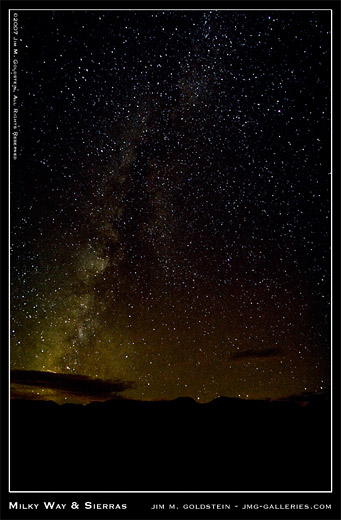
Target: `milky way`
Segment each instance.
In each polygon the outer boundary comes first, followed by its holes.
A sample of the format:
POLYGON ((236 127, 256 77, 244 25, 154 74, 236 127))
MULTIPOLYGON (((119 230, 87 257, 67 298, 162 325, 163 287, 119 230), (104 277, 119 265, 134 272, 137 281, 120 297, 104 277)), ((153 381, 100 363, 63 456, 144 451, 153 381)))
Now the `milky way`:
POLYGON ((136 381, 136 387, 124 395, 142 399, 168 399, 186 395, 205 402, 219 395, 261 399, 328 390, 330 381, 330 11, 19 11, 18 88, 18 159, 11 164, 11 368, 59 372, 110 380, 136 381))

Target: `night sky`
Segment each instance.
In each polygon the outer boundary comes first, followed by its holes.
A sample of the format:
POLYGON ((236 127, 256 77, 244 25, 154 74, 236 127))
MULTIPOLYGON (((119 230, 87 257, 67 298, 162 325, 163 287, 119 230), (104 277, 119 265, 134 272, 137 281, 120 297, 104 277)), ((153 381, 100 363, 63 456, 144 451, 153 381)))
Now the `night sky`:
POLYGON ((18 158, 11 164, 11 368, 83 376, 93 379, 135 381, 135 388, 124 391, 125 396, 140 399, 170 399, 187 395, 203 403, 219 396, 265 399, 329 390, 330 377, 330 11, 19 11, 18 84, 18 158))

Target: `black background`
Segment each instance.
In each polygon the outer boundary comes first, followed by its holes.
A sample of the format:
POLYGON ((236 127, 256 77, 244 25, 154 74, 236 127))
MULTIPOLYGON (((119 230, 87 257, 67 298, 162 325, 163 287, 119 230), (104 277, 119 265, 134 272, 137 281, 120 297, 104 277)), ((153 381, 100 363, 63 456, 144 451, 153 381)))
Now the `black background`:
MULTIPOLYGON (((338 306, 339 294, 339 199, 340 195, 339 184, 339 54, 340 43, 339 36, 340 2, 276 2, 276 8, 332 8, 334 12, 334 123, 334 226, 334 319, 335 331, 333 356, 334 438, 334 493, 313 493, 275 493, 271 494, 257 493, 184 494, 170 493, 165 494, 133 493, 115 494, 67 493, 69 494, 8 493, 8 468, 7 464, 8 446, 7 428, 8 406, 8 391, 7 368, 8 364, 7 337, 7 261, 7 195, 6 164, 3 169, 2 180, 2 291, 3 301, 2 314, 2 413, 1 417, 2 465, 1 519, 14 518, 30 519, 45 518, 113 518, 307 518, 336 519, 340 518, 339 483, 340 438, 339 393, 339 341, 339 310, 338 306), (40 507, 40 511, 8 511, 8 501, 27 503, 41 503, 45 501, 53 501, 70 505, 74 502, 82 503, 86 501, 97 503, 128 503, 128 509, 122 512, 100 511, 71 510, 69 506, 66 512, 61 513, 52 511, 47 512, 40 507), (246 503, 297 504, 332 504, 332 510, 297 510, 292 511, 254 510, 246 512, 244 517, 240 508, 234 508, 235 503, 241 505, 246 503), (181 511, 182 503, 231 503, 232 511, 181 511), (153 503, 175 504, 180 508, 175 512, 167 511, 167 505, 164 511, 151 512, 150 508, 153 503)), ((52 3, 14 2, 2 2, 2 9, 2 95, 2 156, 5 160, 7 147, 4 141, 7 133, 7 90, 7 48, 7 9, 21 8, 52 7, 52 3)), ((209 7, 241 8, 241 3, 218 3, 210 2, 209 7)), ((268 2, 256 3, 243 3, 243 7, 261 8, 270 6, 268 2)), ((96 3, 96 8, 109 6, 119 8, 120 4, 114 4, 110 3, 96 3)), ((198 2, 188 4, 190 8, 205 7, 198 2)), ((58 2, 58 8, 66 7, 70 9, 70 3, 58 2)), ((78 2, 75 7, 91 7, 84 2, 78 2)), ((133 9, 137 4, 128 4, 133 9)), ((127 2, 121 7, 128 8, 127 2)), ((173 1, 172 6, 180 5, 173 1)), ((21 428, 25 429, 27 425, 23 424, 21 428)), ((222 473, 229 470, 222 468, 222 473)), ((186 7, 183 2, 180 7, 186 7)))

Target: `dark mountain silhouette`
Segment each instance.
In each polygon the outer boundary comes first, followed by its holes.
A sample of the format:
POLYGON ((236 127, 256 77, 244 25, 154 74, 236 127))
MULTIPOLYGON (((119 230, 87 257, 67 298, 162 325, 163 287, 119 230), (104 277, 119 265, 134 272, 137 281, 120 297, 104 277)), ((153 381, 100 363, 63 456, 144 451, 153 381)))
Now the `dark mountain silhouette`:
POLYGON ((11 489, 19 491, 63 491, 67 490, 96 491, 277 491, 324 491, 330 489, 330 401, 326 395, 317 399, 311 398, 309 405, 302 406, 297 399, 276 402, 218 398, 209 403, 200 404, 189 398, 153 402, 116 399, 84 405, 72 404, 58 405, 50 401, 11 400, 11 489))

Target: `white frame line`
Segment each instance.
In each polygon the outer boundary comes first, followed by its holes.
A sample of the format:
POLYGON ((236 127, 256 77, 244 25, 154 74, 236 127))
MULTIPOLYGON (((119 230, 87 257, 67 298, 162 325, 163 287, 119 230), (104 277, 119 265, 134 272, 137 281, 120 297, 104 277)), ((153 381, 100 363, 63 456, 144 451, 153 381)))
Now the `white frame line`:
MULTIPOLYGON (((273 8, 261 9, 171 9, 164 8, 162 9, 42 9, 18 9, 10 8, 8 11, 8 36, 9 40, 8 51, 8 84, 9 88, 8 101, 8 132, 9 138, 8 161, 8 172, 9 188, 8 192, 9 240, 8 256, 9 274, 10 275, 10 198, 11 158, 11 69, 10 63, 11 53, 11 13, 23 11, 79 11, 83 12, 102 11, 108 12, 114 11, 123 12, 170 11, 195 12, 199 11, 218 12, 224 11, 243 12, 256 11, 277 12, 288 11, 292 12, 301 11, 307 12, 330 11, 331 19, 331 32, 330 37, 331 59, 330 65, 331 69, 331 87, 330 91, 331 99, 331 172, 331 217, 330 230, 331 256, 330 260, 331 272, 331 371, 331 390, 333 387, 333 340, 332 336, 333 326, 333 289, 332 285, 333 275, 333 265, 332 256, 333 252, 332 241, 333 205, 333 92, 333 73, 332 68, 333 60, 333 9, 277 9, 273 8)), ((171 491, 167 490, 159 491, 114 491, 43 491, 33 491, 11 490, 10 485, 10 401, 10 329, 10 276, 9 277, 8 285, 9 297, 8 336, 9 361, 8 366, 8 476, 8 492, 11 493, 77 493, 132 493, 218 493, 222 494, 237 493, 256 493, 260 494, 271 493, 325 493, 329 494, 333 492, 333 391, 331 391, 331 490, 325 491, 255 491, 248 490, 238 491, 171 491)))

